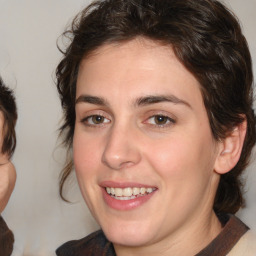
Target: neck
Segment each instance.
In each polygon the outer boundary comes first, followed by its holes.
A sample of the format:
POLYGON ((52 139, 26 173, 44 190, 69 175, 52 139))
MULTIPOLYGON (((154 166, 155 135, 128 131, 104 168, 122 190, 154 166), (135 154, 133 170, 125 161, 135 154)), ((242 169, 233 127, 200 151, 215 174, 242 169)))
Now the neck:
POLYGON ((182 230, 178 230, 174 233, 163 239, 152 244, 139 247, 131 247, 119 245, 114 245, 115 250, 117 256, 125 256, 132 255, 136 256, 149 255, 147 256, 159 255, 163 256, 176 255, 182 256, 195 255, 203 249, 220 233, 222 228, 220 223, 217 217, 212 210, 205 218, 201 218, 197 216, 196 220, 192 220, 188 223, 188 227, 184 227, 182 230))

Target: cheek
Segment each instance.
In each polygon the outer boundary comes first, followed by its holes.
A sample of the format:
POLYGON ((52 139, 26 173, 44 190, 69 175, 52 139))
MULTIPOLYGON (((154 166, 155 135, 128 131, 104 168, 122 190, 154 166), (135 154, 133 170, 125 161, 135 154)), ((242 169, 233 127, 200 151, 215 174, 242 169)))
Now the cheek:
POLYGON ((88 207, 93 211, 93 201, 99 201, 94 197, 98 195, 95 191, 97 191, 97 178, 98 170, 100 170, 99 165, 100 161, 99 146, 96 140, 90 140, 86 135, 85 137, 83 133, 75 132, 74 136, 73 145, 73 158, 76 176, 82 195, 88 207))
POLYGON ((212 141, 208 140, 207 141, 207 137, 201 136, 175 136, 170 139, 160 143, 155 143, 153 147, 146 147, 151 149, 146 153, 148 160, 161 177, 162 176, 168 179, 183 180, 190 176, 190 180, 192 175, 197 176, 201 176, 211 170, 213 163, 212 144, 211 146, 212 141))
MULTIPOLYGON (((175 208, 176 216, 172 216, 172 219, 175 219, 177 215, 186 217, 186 213, 192 212, 200 203, 203 199, 204 195, 212 195, 212 188, 211 183, 213 172, 212 172, 214 160, 212 149, 213 144, 207 142, 207 138, 198 139, 190 139, 192 138, 182 136, 174 138, 168 143, 155 145, 147 155, 149 161, 155 172, 159 177, 162 196, 165 200, 167 209, 171 207, 175 208)), ((166 212, 167 218, 169 218, 169 213, 168 210, 166 212)))
POLYGON ((98 165, 100 161, 99 146, 97 142, 97 140, 90 139, 85 136, 81 133, 77 132, 76 131, 74 135, 73 146, 73 155, 75 170, 78 177, 83 176, 89 176, 94 173, 94 168, 98 165))
POLYGON ((164 174, 170 172, 171 169, 173 175, 178 174, 179 174, 179 170, 182 166, 186 165, 189 160, 190 147, 188 143, 182 143, 181 139, 175 138, 173 138, 165 142, 157 143, 152 148, 151 146, 151 151, 148 151, 147 154, 148 158, 151 163, 155 168, 155 169, 164 174))

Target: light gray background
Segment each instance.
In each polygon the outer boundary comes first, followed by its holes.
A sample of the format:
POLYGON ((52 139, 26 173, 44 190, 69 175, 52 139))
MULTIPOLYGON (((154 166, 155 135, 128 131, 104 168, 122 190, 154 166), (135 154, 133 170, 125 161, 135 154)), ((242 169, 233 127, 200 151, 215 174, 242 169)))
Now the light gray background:
MULTIPOLYGON (((71 180, 68 198, 77 203, 67 204, 60 200, 58 193, 58 175, 65 157, 65 151, 57 144, 57 131, 61 118, 60 104, 54 83, 54 70, 61 56, 56 47, 56 40, 77 12, 91 1, 78 0, 0 0, 0 73, 8 85, 13 88, 17 97, 18 111, 17 136, 18 140, 17 149, 13 158, 17 171, 17 181, 15 189, 10 201, 3 215, 15 235, 15 245, 14 256, 24 255, 29 256, 48 256, 55 255, 54 251, 59 245, 68 240, 81 238, 96 229, 97 225, 90 215, 80 195, 75 179, 71 180)), ((254 63, 256 63, 256 35, 255 31, 256 23, 256 0, 226 0, 227 4, 231 7, 240 19, 251 50, 254 63)), ((250 166, 246 175, 247 183, 247 207, 238 214, 252 229, 256 230, 256 162, 250 166)))

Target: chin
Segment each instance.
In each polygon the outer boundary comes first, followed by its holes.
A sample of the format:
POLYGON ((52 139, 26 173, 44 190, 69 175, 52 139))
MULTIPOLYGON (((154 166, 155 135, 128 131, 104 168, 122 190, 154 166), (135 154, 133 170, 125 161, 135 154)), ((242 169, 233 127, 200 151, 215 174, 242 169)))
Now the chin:
POLYGON ((117 236, 112 234, 108 234, 110 235, 106 235, 107 239, 114 244, 115 244, 127 247, 140 247, 148 243, 148 239, 144 237, 138 236, 136 236, 132 237, 126 234, 117 236))
POLYGON ((136 247, 141 246, 146 244, 153 239, 153 232, 143 228, 142 226, 138 224, 134 226, 128 227, 122 226, 122 224, 119 224, 117 228, 117 226, 103 228, 104 233, 108 239, 110 241, 114 244, 123 245, 121 246, 136 247))

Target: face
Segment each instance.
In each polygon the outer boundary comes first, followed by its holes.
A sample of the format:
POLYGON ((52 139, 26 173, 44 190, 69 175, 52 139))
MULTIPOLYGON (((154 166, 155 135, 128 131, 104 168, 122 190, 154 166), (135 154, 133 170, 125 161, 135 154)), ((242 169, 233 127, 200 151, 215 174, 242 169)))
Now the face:
POLYGON ((190 72, 185 69, 175 56, 171 47, 163 46, 145 39, 137 39, 126 43, 107 45, 100 48, 95 53, 81 62, 77 82, 76 109, 76 119, 73 146, 74 165, 81 192, 89 208, 108 238, 114 245, 137 246, 143 246, 158 243, 179 236, 184 240, 184 233, 192 232, 192 227, 198 226, 203 220, 213 214, 212 207, 218 180, 217 174, 213 171, 218 149, 218 145, 213 139, 198 82, 190 72))
POLYGON ((2 146, 3 142, 3 137, 4 133, 3 135, 4 120, 4 116, 2 112, 0 110, 0 146, 2 146))
MULTIPOLYGON (((4 116, 2 112, 0 110, 0 151, 2 151, 2 149, 4 138, 4 116)), ((2 164, 6 162, 7 160, 8 162, 8 156, 5 154, 0 153, 0 164, 2 164)))

